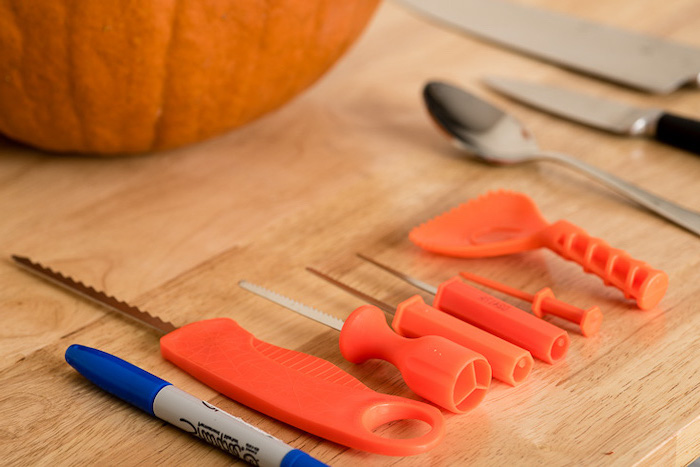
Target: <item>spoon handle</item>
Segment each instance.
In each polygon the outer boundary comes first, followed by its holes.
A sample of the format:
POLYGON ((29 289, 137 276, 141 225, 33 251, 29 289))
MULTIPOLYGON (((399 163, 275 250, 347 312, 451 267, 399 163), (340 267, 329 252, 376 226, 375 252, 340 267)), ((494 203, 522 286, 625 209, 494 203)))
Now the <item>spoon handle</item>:
POLYGON ((695 234, 700 236, 700 213, 685 208, 677 204, 662 198, 627 182, 613 175, 599 169, 573 157, 557 153, 546 152, 539 155, 539 159, 560 163, 574 168, 605 185, 618 193, 637 203, 660 216, 682 227, 695 234))

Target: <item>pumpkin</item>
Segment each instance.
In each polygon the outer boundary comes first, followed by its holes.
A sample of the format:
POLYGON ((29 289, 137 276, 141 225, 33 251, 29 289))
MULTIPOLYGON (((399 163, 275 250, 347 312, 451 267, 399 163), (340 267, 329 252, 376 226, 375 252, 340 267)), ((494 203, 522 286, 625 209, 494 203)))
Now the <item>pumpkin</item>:
POLYGON ((364 29, 380 0, 0 0, 0 132, 9 138, 51 151, 108 154, 136 153, 171 148, 196 142, 233 129, 277 108, 314 83, 343 54, 364 29))

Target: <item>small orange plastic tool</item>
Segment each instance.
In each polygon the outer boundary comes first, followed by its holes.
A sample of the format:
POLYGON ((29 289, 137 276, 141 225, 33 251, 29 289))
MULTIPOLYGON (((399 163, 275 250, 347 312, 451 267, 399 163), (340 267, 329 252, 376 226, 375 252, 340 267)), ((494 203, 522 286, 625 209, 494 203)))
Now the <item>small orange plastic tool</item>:
POLYGON ((311 272, 338 287, 370 303, 394 316, 391 326, 401 337, 420 338, 426 336, 440 336, 481 354, 489 363, 493 377, 513 386, 521 383, 529 376, 534 362, 530 352, 479 328, 426 304, 420 296, 416 295, 400 303, 394 312, 391 306, 322 273, 312 268, 306 268, 311 272))
POLYGON ((358 364, 371 359, 381 359, 391 363, 398 368, 408 387, 422 397, 455 413, 461 413, 473 408, 481 402, 490 384, 491 370, 485 358, 471 350, 439 336, 425 336, 418 339, 408 339, 392 332, 388 326, 383 312, 375 306, 367 305, 357 308, 345 321, 246 281, 240 281, 239 285, 249 291, 302 315, 340 331, 339 345, 341 353, 346 360, 358 364))
POLYGON ((532 199, 522 193, 500 190, 486 193, 478 198, 465 203, 413 229, 409 235, 411 241, 422 248, 435 253, 459 257, 484 257, 504 255, 542 247, 549 248, 566 259, 576 262, 584 267, 584 271, 593 273, 601 277, 606 285, 612 285, 624 292, 626 298, 634 299, 640 309, 647 310, 657 305, 664 295, 668 286, 668 276, 662 271, 654 269, 644 262, 632 258, 624 251, 613 248, 602 240, 591 237, 582 229, 564 220, 549 224, 543 217, 532 199))
POLYGON ((565 331, 551 324, 537 318, 465 283, 458 277, 454 277, 442 283, 437 288, 363 255, 358 253, 358 256, 426 292, 435 295, 433 307, 473 325, 527 350, 534 356, 548 363, 553 363, 565 356, 569 345, 569 337, 565 331))
POLYGON ((569 345, 569 337, 565 331, 529 313, 517 308, 465 283, 458 277, 454 277, 440 284, 433 303, 435 307, 443 311, 494 334, 512 343, 530 351, 533 356, 548 363, 553 363, 561 359, 566 355, 569 345))
MULTIPOLYGON (((340 350, 345 359, 354 363, 362 363, 373 358, 380 358, 390 362, 399 368, 406 384, 418 395, 455 413, 462 413, 474 408, 483 400, 490 385, 492 374, 491 367, 485 358, 476 352, 440 336, 434 335, 423 335, 413 340, 390 331, 383 312, 375 306, 365 305, 356 309, 348 318, 342 327, 339 343, 340 350)), ((414 309, 428 306, 416 295, 411 303, 403 302, 401 307, 414 309)))
POLYGON ((541 318, 547 315, 557 316, 568 321, 579 325, 582 335, 588 337, 596 335, 600 328, 603 318, 602 312, 600 311, 599 307, 595 306, 585 310, 556 299, 551 289, 546 287, 533 294, 528 293, 487 278, 472 273, 464 272, 460 272, 460 276, 468 280, 485 286, 531 303, 533 312, 536 316, 541 318))

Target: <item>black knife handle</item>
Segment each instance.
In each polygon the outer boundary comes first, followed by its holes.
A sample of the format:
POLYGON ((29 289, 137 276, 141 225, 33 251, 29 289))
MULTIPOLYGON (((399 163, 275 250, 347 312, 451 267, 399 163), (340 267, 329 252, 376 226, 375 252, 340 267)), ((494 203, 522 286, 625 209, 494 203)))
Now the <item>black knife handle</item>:
POLYGON ((696 153, 700 155, 700 121, 690 119, 667 113, 663 113, 657 123, 655 138, 660 141, 672 146, 696 153))

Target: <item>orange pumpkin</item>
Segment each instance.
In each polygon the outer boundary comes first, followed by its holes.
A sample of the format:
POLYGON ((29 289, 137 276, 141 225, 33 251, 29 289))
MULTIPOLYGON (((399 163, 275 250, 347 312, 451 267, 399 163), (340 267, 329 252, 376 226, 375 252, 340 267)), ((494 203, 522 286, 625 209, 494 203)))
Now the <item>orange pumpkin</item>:
POLYGON ((0 0, 0 134, 47 150, 107 154, 134 153, 171 148, 209 138, 246 123, 282 105, 317 80, 357 38, 375 11, 378 0, 0 0))

